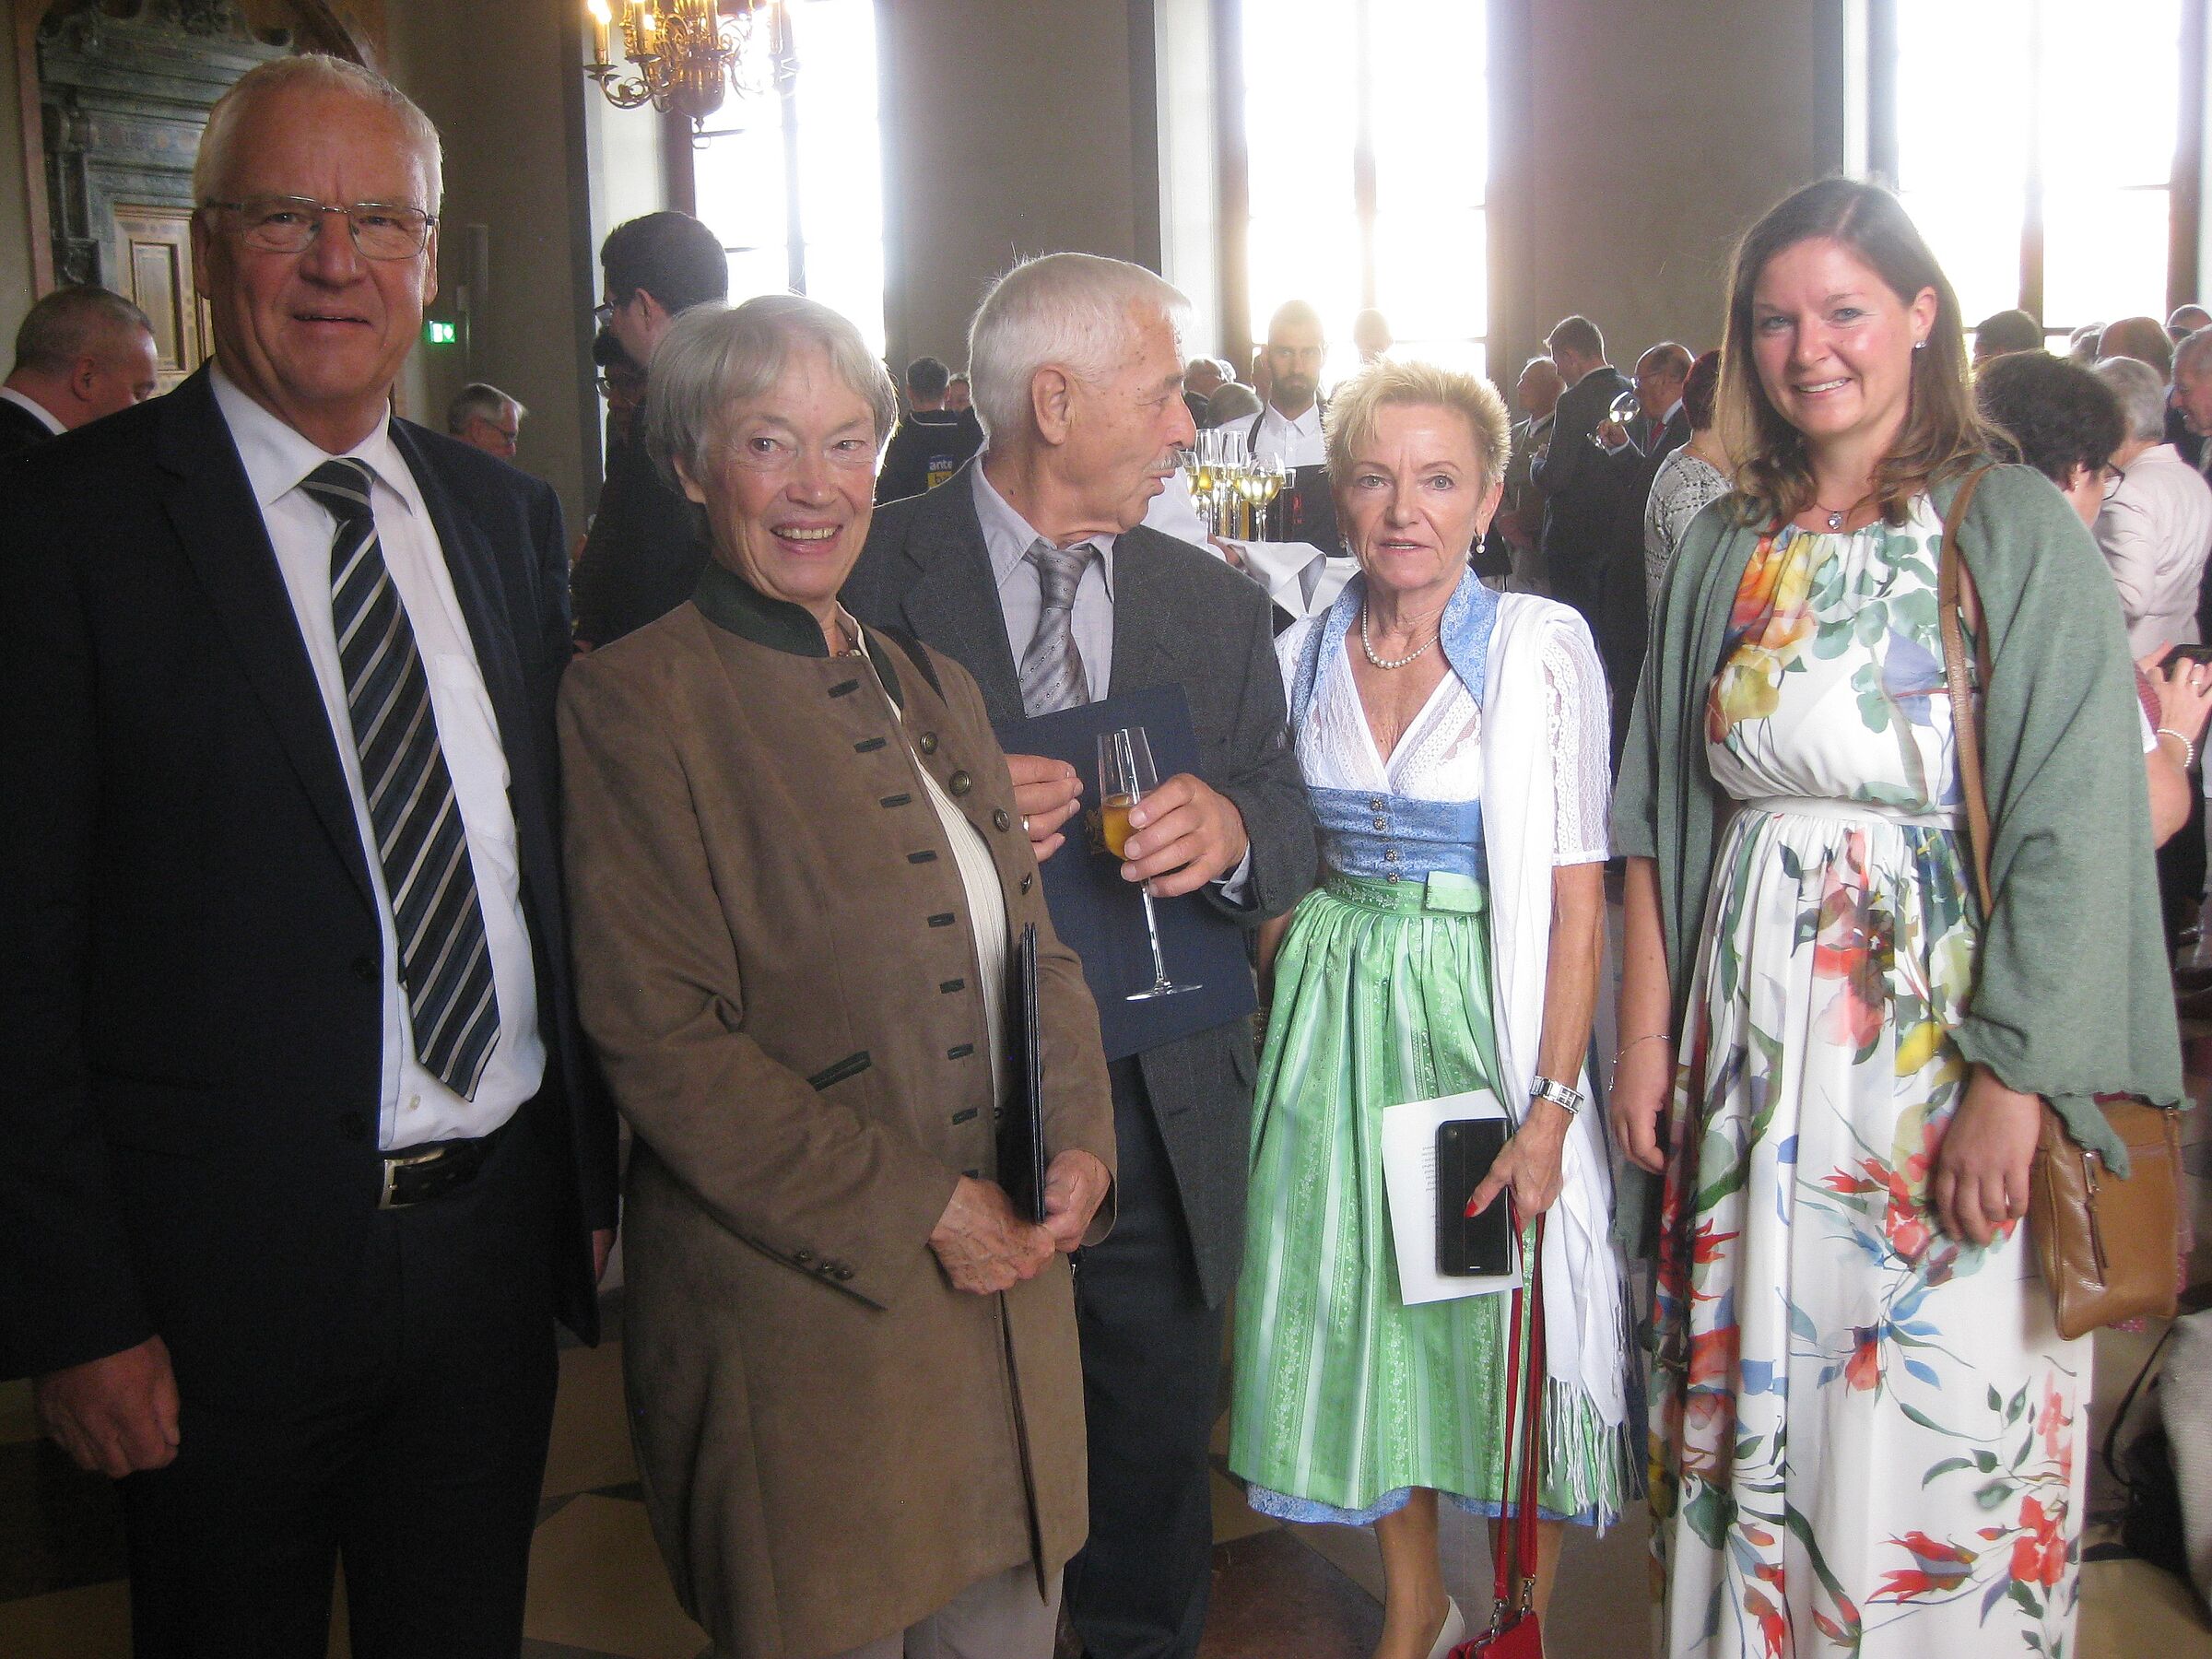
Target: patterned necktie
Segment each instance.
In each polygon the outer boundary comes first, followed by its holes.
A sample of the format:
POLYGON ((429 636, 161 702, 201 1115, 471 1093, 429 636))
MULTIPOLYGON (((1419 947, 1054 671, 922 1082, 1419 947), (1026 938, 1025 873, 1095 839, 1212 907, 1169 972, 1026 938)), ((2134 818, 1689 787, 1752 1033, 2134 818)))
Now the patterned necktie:
POLYGON ((1057 548, 1041 536, 1024 555, 1039 571, 1042 602, 1036 628, 1019 667, 1018 683, 1026 713, 1034 716, 1087 704, 1091 699, 1086 668, 1072 631, 1072 606, 1082 574, 1099 549, 1088 541, 1068 548, 1057 548))
POLYGON ((382 551, 371 503, 371 470, 360 461, 336 458, 319 466, 300 486, 337 520, 331 557, 333 618, 369 813, 392 907, 417 1058, 452 1089, 472 1100, 498 1035, 499 1017, 486 930, 463 822, 439 738, 423 664, 412 629, 382 551))

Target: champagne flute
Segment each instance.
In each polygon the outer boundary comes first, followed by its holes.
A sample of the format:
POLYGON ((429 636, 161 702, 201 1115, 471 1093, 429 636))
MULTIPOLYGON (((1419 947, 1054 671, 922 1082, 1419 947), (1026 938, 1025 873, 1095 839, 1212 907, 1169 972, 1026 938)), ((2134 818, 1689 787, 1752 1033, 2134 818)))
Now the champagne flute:
MULTIPOLYGON (((1632 390, 1619 393, 1609 406, 1607 420, 1618 428, 1624 439, 1633 432, 1633 423, 1641 416, 1641 406, 1637 394, 1632 390)), ((1593 433, 1593 442, 1602 449, 1606 446, 1601 431, 1593 433)))
MULTIPOLYGON (((1159 785, 1145 728, 1136 726, 1099 734, 1098 763, 1103 838, 1112 855, 1121 859, 1131 834, 1129 809, 1159 785)), ((1139 884, 1155 975, 1152 985, 1127 994, 1125 1001, 1149 1000, 1199 990, 1198 984, 1171 982, 1165 969, 1149 882, 1139 884)))

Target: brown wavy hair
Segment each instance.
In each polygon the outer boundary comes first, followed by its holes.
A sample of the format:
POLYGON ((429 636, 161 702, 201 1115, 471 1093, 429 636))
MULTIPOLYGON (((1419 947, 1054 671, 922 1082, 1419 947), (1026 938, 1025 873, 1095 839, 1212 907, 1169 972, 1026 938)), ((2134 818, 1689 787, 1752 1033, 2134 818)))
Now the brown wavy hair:
POLYGON ((1908 307, 1923 289, 1934 289, 1938 309, 1924 349, 1913 350, 1906 416, 1890 452, 1875 468, 1874 497, 1882 515, 1891 525, 1906 523, 1913 499, 1937 481, 1963 473, 1986 459, 1992 437, 1973 401, 1960 310, 1954 290, 1915 226, 1893 195, 1878 184, 1830 177, 1797 190, 1767 212, 1740 241, 1732 261, 1717 415, 1723 443, 1739 460, 1735 478, 1740 512, 1746 521, 1794 518, 1815 501, 1815 486, 1804 435, 1777 411, 1763 390, 1754 360, 1753 293, 1759 276, 1776 254, 1811 239, 1830 238, 1851 250, 1908 307))

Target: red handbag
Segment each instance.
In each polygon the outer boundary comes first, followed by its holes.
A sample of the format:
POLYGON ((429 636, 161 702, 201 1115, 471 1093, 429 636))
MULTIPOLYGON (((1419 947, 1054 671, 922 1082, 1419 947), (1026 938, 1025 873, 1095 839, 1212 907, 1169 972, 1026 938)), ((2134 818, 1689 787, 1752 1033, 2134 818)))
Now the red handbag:
POLYGON ((1546 1364, 1541 1276, 1543 1218, 1538 1217, 1523 1287, 1512 1293, 1508 1357, 1513 1383, 1508 1396, 1504 1443, 1508 1465, 1506 1487, 1514 1496, 1500 1511, 1511 1510, 1512 1525, 1505 1529, 1504 1547, 1495 1551, 1494 1602, 1489 1630, 1452 1649, 1448 1659, 1543 1659, 1543 1640, 1534 1601, 1538 1554, 1539 1470, 1546 1364), (1520 1457, 1517 1480, 1512 1468, 1516 1450, 1520 1457))

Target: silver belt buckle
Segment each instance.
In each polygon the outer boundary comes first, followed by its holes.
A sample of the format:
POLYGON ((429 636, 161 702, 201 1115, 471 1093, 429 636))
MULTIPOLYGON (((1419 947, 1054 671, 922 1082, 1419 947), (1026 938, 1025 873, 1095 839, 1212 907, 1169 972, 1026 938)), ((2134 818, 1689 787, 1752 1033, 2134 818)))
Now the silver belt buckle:
POLYGON ((378 1209, 387 1210, 411 1206, 412 1201, 396 1201, 394 1194, 396 1172, 401 1169, 429 1163, 442 1156, 442 1148, 434 1147, 424 1151, 409 1154, 384 1154, 382 1180, 378 1209))

